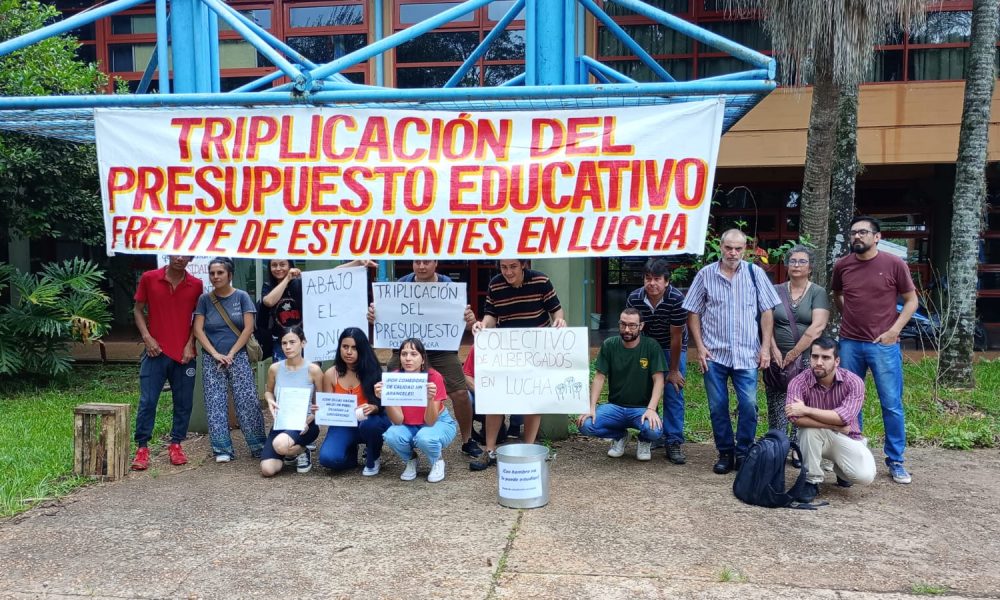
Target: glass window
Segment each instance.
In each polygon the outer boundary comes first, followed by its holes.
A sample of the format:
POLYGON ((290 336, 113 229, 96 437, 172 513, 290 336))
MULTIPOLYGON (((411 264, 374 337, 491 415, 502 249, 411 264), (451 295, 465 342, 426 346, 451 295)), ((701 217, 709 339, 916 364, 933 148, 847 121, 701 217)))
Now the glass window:
MULTIPOLYGON (((698 24, 702 27, 740 44, 759 51, 766 51, 772 49, 770 37, 765 31, 761 22, 754 20, 746 21, 719 21, 705 22, 698 24)), ((703 45, 703 52, 712 52, 717 50, 703 45)))
POLYGON ((95 23, 89 23, 91 24, 84 25, 76 29, 70 31, 69 34, 79 40, 92 41, 96 39, 96 30, 95 23))
MULTIPOLYGON (((689 4, 688 0, 645 0, 645 2, 651 6, 655 7, 670 13, 687 13, 689 9, 689 4)), ((626 16, 636 14, 630 10, 612 2, 603 2, 603 8, 608 15, 615 16, 626 16)))
MULTIPOLYGON (((507 13, 515 4, 515 0, 495 0, 488 5, 487 6, 487 18, 491 21, 498 21, 504 17, 507 13)), ((515 20, 524 20, 524 9, 515 17, 515 20)))
MULTIPOLYGON (((638 60, 609 61, 605 60, 603 63, 630 78, 640 82, 655 82, 660 80, 647 65, 638 60)), ((691 59, 676 59, 670 60, 662 59, 657 61, 676 81, 686 81, 691 79, 693 69, 691 59)))
POLYGON ((971 34, 972 12, 953 11, 951 12, 931 12, 927 14, 927 20, 925 25, 910 35, 910 44, 940 44, 969 42, 971 34))
MULTIPOLYGON (((651 55, 670 54, 683 54, 690 53, 692 48, 691 38, 669 28, 656 24, 642 25, 623 25, 622 29, 636 42, 651 55)), ((630 56, 634 54, 616 35, 606 28, 601 27, 599 31, 598 48, 599 56, 630 56)))
POLYGON ((729 57, 707 57, 699 59, 698 68, 698 77, 702 78, 722 75, 744 71, 752 69, 753 67, 735 58, 729 57))
POLYGON ((109 52, 110 72, 127 72, 143 70, 148 63, 149 59, 152 55, 155 44, 110 44, 108 47, 109 52))
POLYGON ((314 6, 291 8, 289 12, 290 21, 289 26, 293 28, 342 26, 351 25, 359 25, 363 23, 363 6, 356 4, 351 5, 321 6, 314 6))
POLYGON ((507 30, 498 36, 493 42, 485 55, 485 59, 490 61, 495 60, 525 60, 526 36, 524 30, 507 30))
POLYGON ((441 62, 463 62, 475 49, 479 43, 479 32, 460 32, 428 33, 401 45, 396 48, 396 58, 399 63, 441 62))
POLYGON ((360 34, 353 34, 291 37, 286 40, 287 44, 307 58, 317 63, 328 62, 364 47, 367 42, 367 35, 360 34))
POLYGON ((506 82, 523 73, 525 69, 523 65, 490 65, 485 67, 484 86, 499 86, 506 82))
MULTIPOLYGON (((400 21, 403 25, 418 23, 456 6, 461 3, 457 2, 442 2, 438 3, 403 4, 399 5, 399 17, 400 21)), ((463 22, 468 23, 474 22, 475 18, 475 10, 451 21, 454 23, 459 23, 463 22)))
MULTIPOLYGON (((410 67, 410 68, 397 68, 397 88, 438 88, 443 86, 455 72, 456 67, 410 67)), ((479 83, 479 68, 474 66, 460 83, 458 87, 476 87, 479 83)))
MULTIPOLYGON (((271 9, 253 9, 239 11, 242 15, 260 27, 266 30, 271 29, 272 21, 271 9)), ((219 22, 219 31, 233 31, 228 23, 220 19, 219 22)))
POLYGON ((865 81, 878 82, 904 81, 903 56, 903 50, 885 50, 883 51, 876 51, 872 65, 872 70, 865 81))
POLYGON ((967 48, 944 48, 936 49, 914 50, 910 52, 909 63, 909 80, 954 80, 963 79, 964 75, 967 48))
POLYGON ((263 55, 259 54, 255 48, 249 43, 241 40, 222 40, 219 45, 219 64, 222 69, 254 68, 267 67, 271 64, 263 55))
POLYGON ((364 84, 366 83, 366 72, 346 72, 341 74, 353 83, 364 84))
POLYGON ((156 33, 155 15, 116 15, 111 17, 111 31, 113 35, 152 34, 156 33))

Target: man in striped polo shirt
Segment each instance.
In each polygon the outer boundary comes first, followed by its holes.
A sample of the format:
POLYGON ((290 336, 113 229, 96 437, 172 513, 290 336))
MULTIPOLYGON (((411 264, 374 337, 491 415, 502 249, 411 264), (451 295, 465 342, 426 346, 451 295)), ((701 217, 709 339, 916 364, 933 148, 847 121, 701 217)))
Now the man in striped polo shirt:
MULTIPOLYGON (((566 327, 562 307, 552 284, 545 274, 527 268, 527 261, 515 259, 501 259, 499 263, 500 275, 493 277, 490 281, 482 320, 473 326, 474 333, 484 328, 497 327, 505 328, 566 327)), ((495 465, 496 440, 504 415, 486 415, 486 441, 487 451, 479 461, 470 463, 470 470, 481 471, 495 465)), ((524 443, 533 444, 541 423, 541 415, 524 415, 524 443)))
POLYGON ((638 309, 643 324, 642 335, 653 338, 660 346, 664 354, 668 368, 663 398, 663 414, 662 419, 666 448, 666 458, 675 464, 685 464, 686 458, 681 446, 684 441, 684 403, 683 388, 685 384, 687 339, 686 330, 687 311, 683 309, 684 294, 678 289, 670 285, 670 268, 666 259, 660 257, 649 259, 644 268, 644 286, 629 293, 625 307, 638 309))
POLYGON ((745 234, 737 229, 729 229, 719 238, 722 256, 719 261, 706 266, 698 272, 682 305, 688 312, 688 329, 697 349, 700 366, 703 373, 715 443, 719 456, 713 467, 714 473, 723 474, 739 468, 755 437, 757 422, 757 370, 767 368, 770 363, 770 347, 773 330, 772 310, 780 301, 766 274, 761 268, 743 260, 747 242, 745 234), (730 416, 728 383, 731 378, 737 396, 738 422, 735 440, 730 416))
POLYGON ((798 439, 807 473, 807 486, 800 501, 809 502, 817 496, 819 484, 825 479, 821 461, 826 458, 833 462, 838 485, 848 488, 855 483, 868 485, 875 479, 876 469, 874 458, 861 434, 858 418, 864 401, 865 387, 862 379, 847 369, 841 368, 838 343, 823 335, 811 345, 810 370, 802 372, 788 384, 786 414, 799 427, 798 439))

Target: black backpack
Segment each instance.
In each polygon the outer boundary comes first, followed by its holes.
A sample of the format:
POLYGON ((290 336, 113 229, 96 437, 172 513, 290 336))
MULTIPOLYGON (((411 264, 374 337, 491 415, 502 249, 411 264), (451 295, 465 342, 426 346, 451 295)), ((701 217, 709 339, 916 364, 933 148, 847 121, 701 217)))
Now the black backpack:
POLYGON ((789 490, 785 489, 785 461, 791 448, 795 458, 802 462, 801 451, 795 443, 791 443, 783 431, 772 429, 752 445, 734 481, 733 488, 734 495, 743 502, 753 505, 771 508, 787 507, 813 510, 827 503, 813 504, 799 502, 797 499, 806 483, 806 467, 802 465, 795 482, 789 490))

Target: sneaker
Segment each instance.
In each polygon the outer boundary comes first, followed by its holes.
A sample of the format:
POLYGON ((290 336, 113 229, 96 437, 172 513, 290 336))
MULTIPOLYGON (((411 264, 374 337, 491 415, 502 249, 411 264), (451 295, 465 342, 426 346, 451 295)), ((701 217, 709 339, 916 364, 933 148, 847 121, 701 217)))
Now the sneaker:
POLYGON ((890 475, 894 482, 901 484, 910 484, 912 479, 911 476, 904 467, 902 462, 890 461, 886 460, 886 464, 889 469, 890 475))
POLYGON ((312 469, 311 453, 308 449, 297 456, 296 463, 296 471, 299 473, 307 473, 312 469))
POLYGON ((288 466, 297 465, 298 456, 283 456, 283 464, 288 466))
POLYGON ((847 479, 842 478, 838 475, 836 478, 836 485, 843 488, 850 488, 853 486, 853 482, 847 479))
POLYGON ((646 461, 651 460, 651 448, 652 442, 641 440, 638 440, 636 455, 637 460, 642 461, 646 461))
POLYGON ((177 466, 187 464, 188 460, 184 452, 183 451, 180 443, 171 443, 168 447, 168 451, 171 464, 177 466))
POLYGON ((477 442, 471 439, 470 440, 461 445, 461 451, 465 454, 474 458, 478 458, 483 454, 483 450, 477 442))
POLYGON ((148 467, 150 458, 149 455, 149 449, 145 447, 138 448, 134 459, 131 465, 131 469, 138 471, 146 470, 148 467))
POLYGON ((469 463, 469 467, 471 471, 484 471, 491 467, 496 465, 496 455, 495 451, 490 451, 483 454, 480 458, 480 460, 469 463))
POLYGON ((232 455, 226 453, 222 453, 215 456, 215 463, 227 463, 232 461, 233 459, 232 455))
POLYGON ((400 477, 401 480, 406 481, 410 481, 415 479, 417 475, 417 458, 415 457, 406 462, 406 466, 400 477))
POLYGON ((375 476, 379 474, 381 466, 381 462, 380 458, 375 460, 373 466, 369 467, 365 466, 362 472, 362 475, 368 477, 375 476))
POLYGON ((438 459, 432 466, 430 472, 427 477, 427 481, 430 483, 434 483, 442 481, 445 477, 445 461, 442 459, 438 459))
POLYGON ((681 447, 681 444, 677 443, 672 443, 667 446, 667 452, 666 457, 672 464, 682 465, 686 463, 686 456, 681 447))
POLYGON ((617 458, 624 456, 626 446, 629 438, 629 434, 627 431, 623 436, 623 437, 613 442, 607 453, 608 457, 617 458))

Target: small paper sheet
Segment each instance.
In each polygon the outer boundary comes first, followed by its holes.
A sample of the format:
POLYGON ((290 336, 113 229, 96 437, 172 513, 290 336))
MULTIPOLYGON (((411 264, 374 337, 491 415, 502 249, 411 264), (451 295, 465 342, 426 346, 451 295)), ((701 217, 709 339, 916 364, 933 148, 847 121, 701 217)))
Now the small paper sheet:
POLYGON ((301 431, 305 429, 309 410, 309 405, 313 390, 307 388, 283 387, 278 389, 278 395, 277 399, 278 407, 275 418, 274 429, 281 431, 286 430, 301 431))
POLYGON ((328 393, 316 393, 316 399, 318 409, 316 420, 317 425, 330 426, 357 427, 358 423, 356 410, 357 406, 357 396, 350 394, 328 393))
POLYGON ((427 407, 427 373, 386 373, 382 374, 382 386, 381 401, 382 406, 402 406, 427 407))

